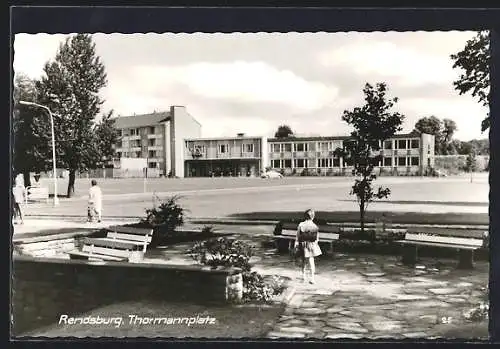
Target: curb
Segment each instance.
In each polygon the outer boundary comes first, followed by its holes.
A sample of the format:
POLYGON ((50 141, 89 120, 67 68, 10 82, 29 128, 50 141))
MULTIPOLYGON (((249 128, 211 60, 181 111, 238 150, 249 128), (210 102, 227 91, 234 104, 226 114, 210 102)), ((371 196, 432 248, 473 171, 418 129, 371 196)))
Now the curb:
MULTIPOLYGON (((193 217, 191 218, 186 218, 184 222, 194 224, 212 224, 235 225, 276 225, 280 220, 256 220, 240 219, 200 217, 193 217)), ((467 225, 459 224, 423 224, 401 223, 388 224, 391 229, 404 229, 408 227, 444 228, 467 229, 489 229, 489 225, 481 224, 471 224, 467 225)), ((72 221, 76 220, 80 221, 86 217, 79 215, 27 215, 24 217, 35 219, 58 220, 72 221)), ((327 225, 334 226, 339 226, 347 228, 360 228, 359 223, 353 222, 345 222, 341 223, 337 222, 327 222, 327 225)), ((128 221, 132 219, 139 220, 145 217, 131 216, 105 216, 104 219, 123 221, 128 221)), ((378 224, 374 223, 366 223, 365 228, 376 228, 378 224)))

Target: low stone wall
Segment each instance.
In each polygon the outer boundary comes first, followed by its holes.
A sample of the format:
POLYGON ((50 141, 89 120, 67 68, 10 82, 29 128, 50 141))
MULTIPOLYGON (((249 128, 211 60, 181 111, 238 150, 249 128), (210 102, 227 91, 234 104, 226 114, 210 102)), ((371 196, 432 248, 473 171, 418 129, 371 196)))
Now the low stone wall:
POLYGON ((241 271, 237 269, 220 269, 216 270, 200 266, 177 266, 158 264, 141 264, 117 262, 108 262, 100 264, 84 261, 47 258, 38 258, 26 256, 13 256, 12 292, 13 332, 14 336, 42 327, 57 323, 61 315, 79 315, 104 305, 130 301, 170 301, 206 304, 240 301, 243 287, 242 282, 241 271))

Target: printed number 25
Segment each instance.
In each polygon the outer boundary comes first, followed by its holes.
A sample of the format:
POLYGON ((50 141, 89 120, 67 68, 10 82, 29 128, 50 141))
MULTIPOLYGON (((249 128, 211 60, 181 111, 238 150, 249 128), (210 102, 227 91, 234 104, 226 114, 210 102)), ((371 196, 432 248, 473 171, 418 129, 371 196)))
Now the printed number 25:
POLYGON ((441 320, 442 323, 445 324, 451 323, 452 317, 442 317, 441 320))

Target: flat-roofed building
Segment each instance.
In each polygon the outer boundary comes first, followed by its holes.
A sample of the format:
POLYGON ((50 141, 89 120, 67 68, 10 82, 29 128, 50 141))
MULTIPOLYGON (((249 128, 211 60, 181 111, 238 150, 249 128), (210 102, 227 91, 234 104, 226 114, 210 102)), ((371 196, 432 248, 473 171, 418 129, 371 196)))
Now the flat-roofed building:
MULTIPOLYGON (((269 163, 266 165, 285 174, 299 174, 305 171, 309 174, 326 175, 349 175, 351 170, 344 162, 342 158, 335 155, 335 149, 344 147, 344 143, 349 140, 350 136, 333 136, 331 137, 302 137, 272 138, 268 139, 269 163)), ((380 152, 383 158, 377 171, 382 174, 401 175, 412 175, 424 173, 434 166, 434 136, 415 132, 405 134, 398 134, 383 142, 380 152)))
POLYGON ((120 158, 142 158, 147 159, 148 176, 161 175, 166 175, 170 174, 179 177, 184 177, 183 145, 182 139, 201 136, 201 124, 197 121, 189 114, 184 106, 171 106, 168 112, 156 112, 149 114, 135 115, 115 118, 115 127, 120 131, 120 137, 115 147, 118 164, 126 164, 126 161, 120 161, 120 158))
POLYGON ((267 162, 267 146, 265 137, 257 137, 247 136, 240 132, 236 137, 202 138, 190 138, 184 139, 184 170, 186 177, 237 176, 259 176, 263 169, 263 165, 267 162))

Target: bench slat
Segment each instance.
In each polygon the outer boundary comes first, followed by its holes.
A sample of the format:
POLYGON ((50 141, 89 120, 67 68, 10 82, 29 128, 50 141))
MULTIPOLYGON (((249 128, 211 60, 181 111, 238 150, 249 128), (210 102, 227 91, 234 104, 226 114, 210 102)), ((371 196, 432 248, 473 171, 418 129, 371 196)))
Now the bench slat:
POLYGON ((121 233, 137 235, 152 235, 153 233, 153 229, 145 228, 140 228, 121 226, 111 226, 106 229, 117 233, 121 233))
MULTIPOLYGON (((295 230, 282 230, 281 236, 291 236, 295 237, 297 233, 297 231, 295 230)), ((324 232, 320 230, 318 233, 319 234, 320 238, 328 236, 340 236, 340 234, 336 233, 328 232, 324 232)))
POLYGON ((102 255, 94 253, 88 253, 77 251, 71 251, 66 253, 71 256, 69 257, 74 256, 83 257, 99 259, 113 261, 123 261, 128 259, 129 258, 119 257, 115 257, 106 255, 102 255))
MULTIPOLYGON (((322 242, 330 242, 338 240, 338 237, 333 237, 331 238, 321 238, 317 241, 322 242)), ((283 236, 278 236, 274 238, 280 239, 292 241, 294 240, 294 238, 283 236)))
POLYGON ((116 240, 104 238, 85 238, 82 243, 93 245, 95 246, 108 247, 120 249, 134 250, 138 247, 142 247, 143 245, 142 243, 138 243, 128 242, 121 240, 116 240))
POLYGON ((140 235, 126 234, 119 233, 113 232, 109 232, 107 235, 108 238, 120 240, 136 241, 138 242, 147 243, 151 242, 152 238, 151 236, 140 235))
POLYGON ((87 252, 93 254, 100 254, 109 256, 120 257, 124 257, 128 258, 131 254, 131 251, 125 250, 115 249, 103 247, 87 245, 83 245, 82 252, 87 252))
POLYGON ((474 238, 478 238, 482 237, 485 232, 488 232, 488 229, 461 229, 455 228, 433 227, 408 227, 407 232, 415 234, 421 233, 422 234, 429 234, 445 236, 469 237, 474 238))
POLYGON ((454 237, 450 237, 435 235, 426 235, 411 233, 407 233, 405 236, 405 240, 410 241, 434 242, 439 243, 449 244, 470 245, 481 247, 483 244, 483 239, 466 238, 454 237))
POLYGON ((444 247, 456 249, 460 249, 475 250, 480 248, 480 246, 464 245, 458 245, 441 243, 437 243, 422 241, 415 241, 401 240, 396 242, 403 244, 418 245, 427 246, 444 247))

